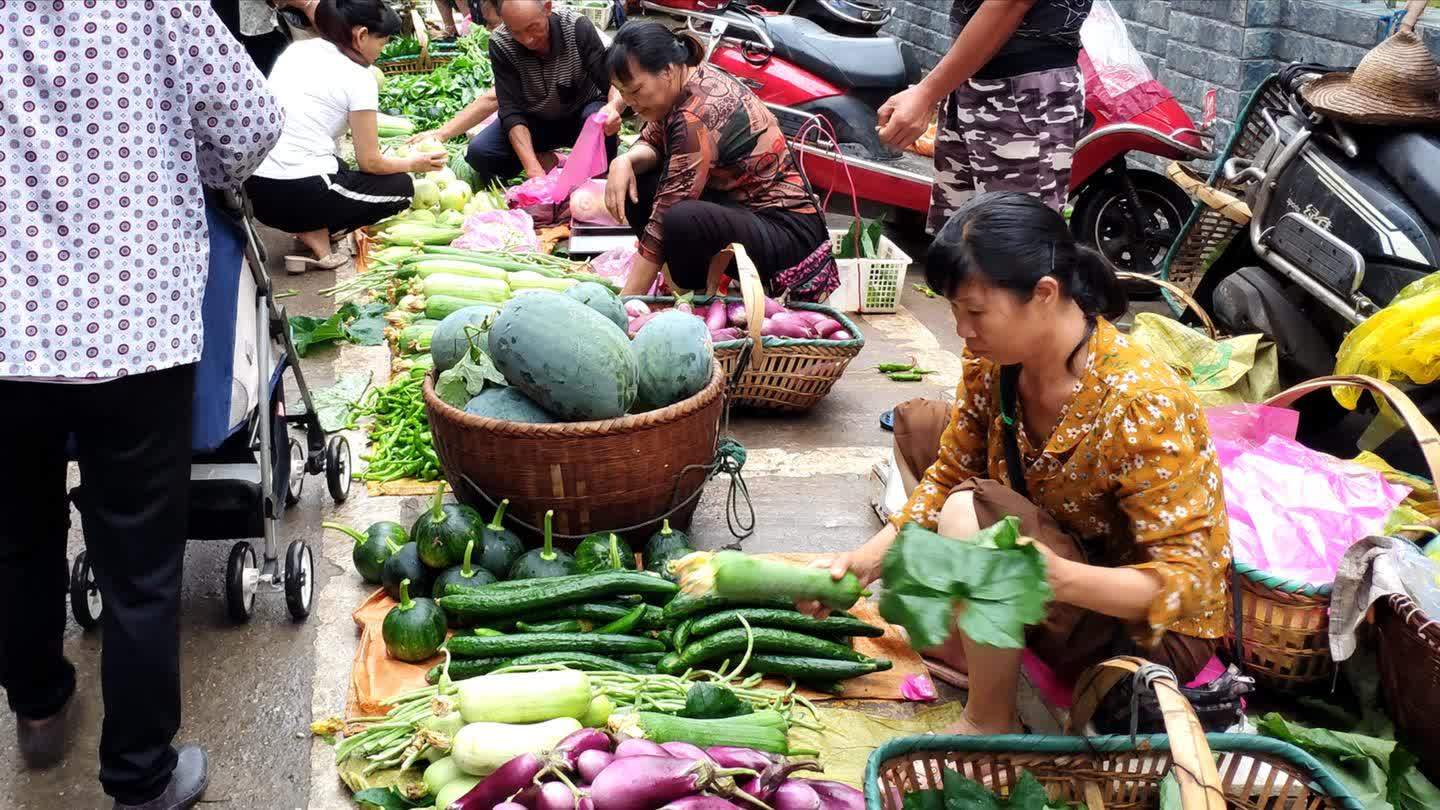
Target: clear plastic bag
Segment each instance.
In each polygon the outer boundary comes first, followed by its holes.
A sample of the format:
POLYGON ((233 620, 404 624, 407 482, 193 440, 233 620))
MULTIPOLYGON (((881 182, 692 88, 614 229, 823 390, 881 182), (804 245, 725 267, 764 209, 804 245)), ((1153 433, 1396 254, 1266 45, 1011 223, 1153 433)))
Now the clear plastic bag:
POLYGON ((1156 80, 1137 49, 1131 43, 1125 21, 1107 0, 1096 0, 1080 30, 1082 51, 1079 57, 1087 106, 1105 119, 1115 121, 1128 120, 1172 98, 1168 90, 1156 80))

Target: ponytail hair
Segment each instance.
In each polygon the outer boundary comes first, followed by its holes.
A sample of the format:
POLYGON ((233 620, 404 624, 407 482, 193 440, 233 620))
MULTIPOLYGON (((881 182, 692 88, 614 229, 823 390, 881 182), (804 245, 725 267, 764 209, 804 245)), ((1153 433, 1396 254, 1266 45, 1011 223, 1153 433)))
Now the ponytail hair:
POLYGON ((355 59, 353 40, 355 28, 363 27, 372 35, 382 37, 392 37, 400 33, 402 26, 398 14, 383 0, 318 0, 314 13, 314 25, 316 32, 343 52, 355 59))
POLYGON ((704 47, 698 38, 686 31, 674 31, 654 21, 638 20, 625 23, 617 33, 606 54, 606 63, 611 79, 626 83, 632 80, 632 63, 641 70, 654 75, 668 67, 680 65, 695 67, 703 61, 704 47))
POLYGON ((1028 300, 1038 282, 1047 275, 1055 279, 1064 295, 1073 300, 1090 320, 1099 317, 1115 320, 1125 314, 1129 302, 1120 281, 1098 253, 1078 243, 1061 215, 1043 203, 1039 198, 1018 192, 989 192, 977 195, 962 206, 940 230, 928 254, 925 270, 928 287, 950 299, 968 279, 978 276, 997 287, 1005 288, 1028 300))

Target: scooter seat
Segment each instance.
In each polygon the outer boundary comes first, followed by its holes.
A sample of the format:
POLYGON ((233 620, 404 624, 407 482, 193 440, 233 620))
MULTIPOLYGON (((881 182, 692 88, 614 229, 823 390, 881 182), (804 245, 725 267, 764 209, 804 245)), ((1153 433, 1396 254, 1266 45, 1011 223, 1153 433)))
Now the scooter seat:
POLYGON ((1378 164, 1424 216, 1433 224, 1440 222, 1440 136, 1413 130, 1384 138, 1378 145, 1376 152, 1378 164))
POLYGON ((844 37, 829 33, 813 21, 799 17, 781 15, 766 19, 768 33, 775 46, 774 55, 788 61, 845 90, 902 90, 906 80, 906 67, 900 44, 892 37, 844 37))

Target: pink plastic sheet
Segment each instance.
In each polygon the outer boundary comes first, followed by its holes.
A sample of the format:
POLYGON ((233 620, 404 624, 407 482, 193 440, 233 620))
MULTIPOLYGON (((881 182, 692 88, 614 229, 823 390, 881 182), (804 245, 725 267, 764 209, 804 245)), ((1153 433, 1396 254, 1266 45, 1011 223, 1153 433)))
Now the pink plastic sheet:
POLYGON ((538 205, 552 205, 568 201, 570 193, 591 178, 606 171, 608 167, 606 159, 604 127, 608 114, 602 110, 589 117, 568 157, 542 177, 532 178, 509 190, 505 196, 512 206, 527 207, 538 205))
POLYGON ((1265 571, 1318 585, 1332 582, 1340 558, 1354 541, 1382 531, 1388 514, 1409 494, 1409 488, 1388 482, 1377 471, 1309 449, 1294 440, 1298 416, 1294 411, 1258 405, 1238 405, 1207 409, 1207 415, 1223 475, 1223 486, 1230 523, 1231 543, 1236 559, 1265 571))
POLYGON ((515 252, 539 252, 539 243, 532 217, 524 210, 479 211, 468 216, 463 223, 463 234, 452 243, 453 247, 475 250, 501 250, 515 252))

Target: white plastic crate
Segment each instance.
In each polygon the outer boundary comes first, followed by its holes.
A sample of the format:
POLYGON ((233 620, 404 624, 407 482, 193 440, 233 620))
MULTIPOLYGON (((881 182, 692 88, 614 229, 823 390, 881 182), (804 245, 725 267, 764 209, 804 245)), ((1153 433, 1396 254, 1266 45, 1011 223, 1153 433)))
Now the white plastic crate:
MULTIPOLYGON (((903 291, 905 276, 911 259, 886 236, 882 234, 878 259, 836 259, 841 284, 829 297, 828 304, 844 312, 875 313, 892 313, 897 310, 903 291)), ((838 255, 847 230, 832 229, 830 233, 833 251, 838 255)))
POLYGON ((598 31, 604 31, 609 27, 613 11, 613 0, 568 0, 554 3, 557 8, 563 8, 588 17, 598 31))

